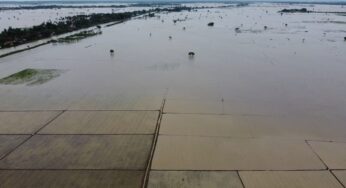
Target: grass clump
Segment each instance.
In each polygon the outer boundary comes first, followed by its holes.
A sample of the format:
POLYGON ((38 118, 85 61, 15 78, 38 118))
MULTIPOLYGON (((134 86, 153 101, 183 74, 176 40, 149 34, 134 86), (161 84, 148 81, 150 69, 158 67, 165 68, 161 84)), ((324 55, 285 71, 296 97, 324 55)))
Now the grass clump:
POLYGON ((62 72, 62 70, 52 69, 34 69, 28 68, 30 69, 25 69, 23 70, 8 76, 1 79, 0 80, 0 84, 9 85, 16 85, 20 84, 33 85, 37 85, 45 83, 59 76, 62 72))

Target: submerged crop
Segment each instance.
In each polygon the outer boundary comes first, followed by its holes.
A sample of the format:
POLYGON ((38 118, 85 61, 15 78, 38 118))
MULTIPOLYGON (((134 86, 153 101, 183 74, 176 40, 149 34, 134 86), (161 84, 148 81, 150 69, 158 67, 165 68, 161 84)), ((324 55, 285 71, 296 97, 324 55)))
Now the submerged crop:
POLYGON ((28 68, 30 69, 25 69, 1 79, 0 80, 0 84, 9 85, 16 85, 20 84, 33 85, 37 85, 45 83, 59 76, 63 72, 62 70, 52 69, 34 69, 28 68))

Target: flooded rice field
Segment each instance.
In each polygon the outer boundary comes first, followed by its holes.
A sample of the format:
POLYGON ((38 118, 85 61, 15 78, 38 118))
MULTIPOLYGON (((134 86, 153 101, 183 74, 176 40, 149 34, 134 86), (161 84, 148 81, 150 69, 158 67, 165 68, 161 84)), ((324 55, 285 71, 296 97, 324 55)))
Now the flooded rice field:
MULTIPOLYGON (((173 101, 193 102, 198 100, 206 105, 210 103, 219 107, 217 114, 260 115, 286 115, 338 117, 342 118, 346 111, 345 84, 345 53, 346 17, 333 14, 281 14, 277 12, 283 8, 277 5, 266 6, 252 5, 247 7, 218 9, 204 9, 192 12, 160 14, 153 18, 137 19, 102 29, 103 34, 85 39, 75 43, 65 44, 51 44, 0 59, 1 65, 0 76, 4 77, 28 68, 67 70, 64 74, 50 82, 38 86, 30 87, 23 85, 2 85, 0 89, 2 98, 1 109, 61 109, 78 108, 79 101, 90 107, 100 103, 99 109, 118 109, 117 103, 111 104, 102 100, 114 100, 133 95, 155 98, 161 101, 165 95, 173 101), (196 52, 194 57, 187 56, 190 51, 196 52), (210 22, 216 23, 213 27, 206 26, 210 22), (109 54, 110 49, 114 49, 115 53, 109 54), (175 18, 182 20, 174 23, 175 18), (104 101, 106 106, 101 105, 104 101)), ((320 5, 314 9, 332 9, 333 6, 320 5)), ((200 108, 196 111, 203 113, 211 110, 207 108, 200 108)), ((151 108, 158 109, 159 105, 151 108)), ((146 99, 141 102, 150 102, 146 99)))
POLYGON ((304 8, 317 11, 345 12, 345 8, 340 5, 298 5, 261 3, 235 7, 202 9, 172 13, 159 13, 152 17, 138 17, 125 22, 101 28, 102 33, 71 42, 51 43, 26 51, 0 58, 0 117, 4 123, 0 123, 0 135, 6 146, 0 152, 0 170, 0 182, 19 187, 26 185, 34 187, 42 178, 62 188, 75 180, 80 186, 85 179, 91 178, 87 185, 91 187, 101 181, 105 187, 225 187, 293 187, 291 182, 297 182, 297 187, 324 187, 341 188, 346 182, 346 94, 346 15, 336 13, 278 13, 281 9, 304 8), (43 170, 28 174, 30 170, 43 170), (8 125, 18 125, 19 129, 8 125))

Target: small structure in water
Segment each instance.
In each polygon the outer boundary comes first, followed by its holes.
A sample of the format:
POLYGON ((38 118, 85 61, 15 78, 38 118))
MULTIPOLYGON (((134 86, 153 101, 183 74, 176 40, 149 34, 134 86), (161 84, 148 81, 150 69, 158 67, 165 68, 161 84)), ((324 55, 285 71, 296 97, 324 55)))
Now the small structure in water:
POLYGON ((110 49, 110 53, 113 54, 114 54, 114 50, 112 49, 110 49))
POLYGON ((196 54, 195 53, 191 51, 187 54, 191 57, 192 57, 196 54))
POLYGON ((344 41, 346 41, 346 37, 344 37, 344 41))
POLYGON ((208 25, 209 26, 211 27, 214 26, 214 22, 209 22, 208 25))

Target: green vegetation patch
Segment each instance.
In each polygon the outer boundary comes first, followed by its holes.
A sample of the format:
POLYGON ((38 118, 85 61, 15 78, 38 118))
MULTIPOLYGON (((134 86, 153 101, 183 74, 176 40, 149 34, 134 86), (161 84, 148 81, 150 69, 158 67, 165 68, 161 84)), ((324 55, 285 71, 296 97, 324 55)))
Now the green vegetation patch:
POLYGON ((62 38, 60 38, 56 41, 52 41, 54 42, 65 43, 69 43, 76 42, 83 39, 97 35, 102 34, 102 31, 98 30, 89 30, 87 31, 83 31, 69 36, 62 38))
POLYGON ((16 85, 20 84, 33 85, 37 85, 45 83, 59 76, 63 72, 62 70, 52 69, 26 69, 8 76, 4 78, 0 79, 0 84, 9 85, 16 85))

